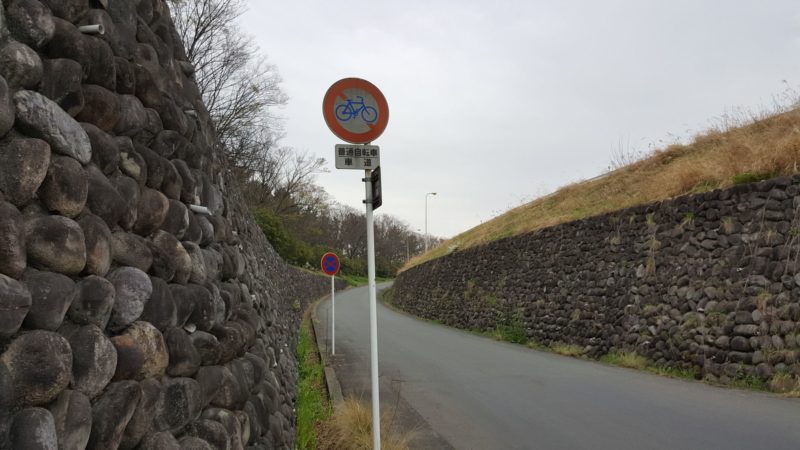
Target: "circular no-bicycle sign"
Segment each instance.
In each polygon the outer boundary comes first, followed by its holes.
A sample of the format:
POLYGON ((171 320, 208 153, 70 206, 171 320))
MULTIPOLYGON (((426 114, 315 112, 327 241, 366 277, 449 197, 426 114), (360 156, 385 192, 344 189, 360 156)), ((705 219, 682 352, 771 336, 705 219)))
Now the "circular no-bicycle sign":
POLYGON ((389 116, 388 103, 379 89, 368 81, 357 78, 345 78, 334 83, 325 94, 323 102, 323 115, 327 125, 336 136, 345 141, 354 144, 364 144, 372 142, 382 134, 386 127, 389 116))
POLYGON ((328 275, 333 276, 337 274, 340 268, 340 263, 339 259, 337 255, 331 252, 327 252, 322 256, 321 263, 321 267, 324 273, 328 275))

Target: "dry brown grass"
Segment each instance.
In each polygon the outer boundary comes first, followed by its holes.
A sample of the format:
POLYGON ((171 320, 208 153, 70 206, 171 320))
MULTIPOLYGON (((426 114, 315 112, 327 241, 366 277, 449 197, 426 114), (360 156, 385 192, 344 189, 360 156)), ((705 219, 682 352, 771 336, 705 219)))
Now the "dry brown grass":
MULTIPOLYGON (((367 450, 372 449, 372 414, 370 406, 358 400, 352 399, 345 399, 344 403, 340 406, 329 420, 321 424, 318 433, 318 450, 367 450)), ((381 417, 381 448, 385 450, 408 450, 412 436, 397 429, 391 412, 384 411, 381 417)))
POLYGON ((800 157, 800 110, 793 101, 794 108, 782 108, 781 112, 751 120, 749 116, 741 118, 736 122, 748 124, 734 127, 727 122, 698 136, 689 145, 675 145, 656 151, 644 159, 611 172, 605 177, 577 183, 562 188, 553 194, 525 204, 442 243, 427 253, 411 259, 403 270, 446 254, 454 249, 463 249, 484 244, 505 237, 533 231, 562 223, 678 196, 730 186, 745 178, 762 178, 799 173, 800 157))
POLYGON ((783 394, 785 396, 791 398, 800 398, 800 378, 794 376, 788 373, 779 373, 774 375, 767 385, 770 391, 783 394))
POLYGON ((581 347, 573 344, 569 344, 558 342, 552 344, 551 347, 552 351, 560 355, 572 357, 578 357, 584 355, 584 349, 581 347))
POLYGON ((800 389, 796 390, 783 394, 784 397, 789 398, 793 398, 800 399, 800 389))
POLYGON ((601 361, 618 366, 640 370, 647 370, 651 365, 649 361, 645 357, 641 356, 634 352, 626 351, 617 351, 615 350, 601 357, 601 361))

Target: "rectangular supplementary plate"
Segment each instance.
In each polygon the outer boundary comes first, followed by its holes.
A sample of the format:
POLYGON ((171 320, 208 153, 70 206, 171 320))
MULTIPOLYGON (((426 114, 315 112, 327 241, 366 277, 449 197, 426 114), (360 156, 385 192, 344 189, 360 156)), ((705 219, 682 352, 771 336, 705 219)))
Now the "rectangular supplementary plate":
POLYGON ((343 144, 337 144, 335 147, 335 153, 336 169, 372 170, 380 166, 380 151, 379 146, 369 145, 343 144))

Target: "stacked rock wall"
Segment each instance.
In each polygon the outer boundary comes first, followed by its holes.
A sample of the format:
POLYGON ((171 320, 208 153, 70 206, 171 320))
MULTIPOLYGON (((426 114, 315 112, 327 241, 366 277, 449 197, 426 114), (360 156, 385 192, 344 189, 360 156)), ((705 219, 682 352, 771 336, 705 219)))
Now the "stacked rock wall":
POLYGON ((611 351, 634 351, 661 365, 695 371, 709 379, 724 381, 748 376, 779 380, 791 388, 791 379, 800 375, 800 179, 784 178, 669 200, 548 228, 541 231, 500 240, 485 246, 458 251, 403 272, 395 283, 393 301, 406 311, 456 327, 481 330, 504 329, 545 345, 564 343, 578 345, 595 358, 611 351))
POLYGON ((327 280, 290 268, 274 253, 226 176, 209 117, 166 6, 162 0, 4 0, 0 9, 0 448, 191 449, 292 448, 294 439, 296 363, 294 352, 300 313, 310 300, 327 293, 327 280), (104 35, 79 30, 83 25, 103 25, 104 35))

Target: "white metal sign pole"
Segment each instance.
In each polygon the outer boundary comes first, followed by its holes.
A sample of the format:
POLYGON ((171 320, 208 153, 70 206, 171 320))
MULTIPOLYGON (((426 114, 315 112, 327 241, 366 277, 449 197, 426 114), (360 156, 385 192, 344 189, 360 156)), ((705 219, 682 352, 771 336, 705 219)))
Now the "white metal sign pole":
POLYGON ((335 285, 334 283, 335 275, 331 275, 331 289, 332 311, 332 322, 331 326, 332 342, 332 350, 331 354, 335 356, 335 285))
POLYGON ((380 450, 380 417, 379 394, 378 363, 377 320, 377 315, 375 273, 375 255, 373 217, 371 170, 365 170, 366 202, 367 251, 368 267, 368 280, 370 315, 370 337, 371 359, 371 385, 373 425, 373 446, 374 450, 380 450))

